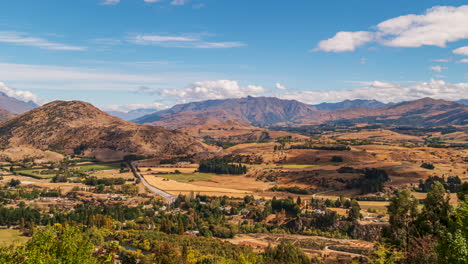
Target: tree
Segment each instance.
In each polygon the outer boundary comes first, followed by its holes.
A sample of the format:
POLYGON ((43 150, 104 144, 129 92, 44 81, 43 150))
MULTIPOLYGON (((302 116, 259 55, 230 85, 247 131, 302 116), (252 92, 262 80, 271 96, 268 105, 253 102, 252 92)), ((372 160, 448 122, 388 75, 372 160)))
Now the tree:
POLYGON ((4 249, 0 250, 0 263, 32 264, 39 263, 43 263, 66 264, 71 263, 94 264, 100 263, 97 258, 93 256, 94 246, 90 241, 89 237, 85 237, 78 227, 55 225, 54 227, 50 227, 42 231, 35 233, 31 240, 25 245, 14 248, 4 249))
POLYGON ((315 262, 308 258, 302 250, 293 244, 289 241, 284 240, 276 247, 272 247, 269 245, 265 250, 264 254, 264 258, 266 263, 278 264, 282 263, 295 264, 311 264, 315 262))
POLYGON ((351 202, 351 207, 348 213, 348 217, 350 221, 355 221, 361 218, 362 217, 360 211, 361 209, 359 203, 355 200, 353 199, 351 202))
POLYGON ((389 214, 390 232, 388 235, 391 242, 398 247, 406 249, 408 244, 412 229, 413 229, 414 222, 418 214, 417 205, 418 207, 418 201, 411 194, 410 190, 404 190, 396 193, 394 197, 390 201, 390 203, 387 208, 389 214))
POLYGON ((443 232, 439 241, 437 248, 439 263, 444 264, 464 264, 468 263, 468 204, 466 201, 462 201, 460 206, 457 209, 452 219, 455 219, 451 224, 449 229, 452 232, 443 232))
POLYGON ((381 243, 377 243, 374 248, 374 252, 372 254, 370 258, 370 263, 375 264, 393 264, 395 263, 402 258, 402 254, 399 252, 394 250, 389 246, 381 243))
POLYGON ((419 228, 421 232, 427 233, 431 235, 437 235, 440 231, 444 231, 447 227, 449 223, 452 212, 452 208, 449 202, 450 198, 441 182, 435 182, 432 187, 432 189, 427 195, 427 197, 424 202, 424 207, 420 215, 419 220, 421 226, 419 228))

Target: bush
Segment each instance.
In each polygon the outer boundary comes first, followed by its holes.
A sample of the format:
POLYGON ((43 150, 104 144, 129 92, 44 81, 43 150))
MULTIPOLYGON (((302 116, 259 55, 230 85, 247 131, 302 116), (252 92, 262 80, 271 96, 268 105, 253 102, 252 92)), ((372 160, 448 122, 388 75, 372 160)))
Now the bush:
POLYGON ((334 156, 331 158, 331 162, 342 162, 345 160, 340 156, 334 156))
POLYGON ((427 169, 432 170, 436 167, 432 164, 430 163, 423 163, 421 166, 421 167, 427 169))

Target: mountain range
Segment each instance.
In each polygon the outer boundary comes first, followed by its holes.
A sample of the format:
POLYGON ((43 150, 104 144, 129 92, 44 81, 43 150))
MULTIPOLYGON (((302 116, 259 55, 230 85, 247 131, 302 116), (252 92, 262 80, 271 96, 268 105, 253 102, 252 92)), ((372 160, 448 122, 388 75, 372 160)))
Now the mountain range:
POLYGON ((313 105, 309 105, 293 100, 285 100, 273 97, 250 97, 235 99, 210 100, 177 105, 171 108, 153 113, 134 120, 137 123, 164 127, 172 129, 178 129, 235 119, 256 126, 298 126, 319 124, 346 120, 354 122, 386 123, 399 125, 422 126, 464 125, 468 124, 468 106, 455 102, 426 98, 394 104, 386 104, 373 100, 359 100, 313 105))

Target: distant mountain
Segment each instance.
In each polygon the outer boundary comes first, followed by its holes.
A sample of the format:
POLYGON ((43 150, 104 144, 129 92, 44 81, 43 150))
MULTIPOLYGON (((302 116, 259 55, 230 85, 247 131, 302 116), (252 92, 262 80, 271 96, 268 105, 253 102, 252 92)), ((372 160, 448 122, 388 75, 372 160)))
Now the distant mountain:
MULTIPOLYGON (((357 113, 354 118, 346 118, 356 122, 381 123, 410 126, 433 126, 456 125, 468 125, 468 106, 454 102, 429 98, 423 98, 418 100, 404 102, 375 109, 367 113, 360 116, 357 113)), ((348 110, 348 115, 353 115, 353 111, 348 110)))
POLYGON ((135 109, 137 110, 132 110, 128 112, 118 111, 105 111, 109 114, 113 116, 118 117, 124 120, 128 121, 136 119, 141 117, 159 111, 155 109, 135 109))
POLYGON ((14 114, 21 114, 28 111, 38 107, 38 105, 31 101, 27 102, 25 102, 9 96, 2 92, 0 92, 0 107, 14 114))
POLYGON ((201 125, 207 122, 202 119, 216 119, 214 121, 222 121, 235 119, 255 125, 264 126, 284 122, 290 122, 312 114, 318 110, 314 107, 294 100, 284 100, 273 97, 250 97, 235 99, 211 100, 177 105, 169 109, 160 111, 149 115, 144 116, 135 120, 138 123, 149 123, 155 125, 162 125, 166 127, 177 128, 185 127, 189 125, 201 125), (193 123, 195 119, 197 122, 193 124, 187 124, 187 122, 193 123))
POLYGON ((160 127, 153 127, 127 122, 101 111, 87 102, 76 101, 55 101, 30 111, 0 124, 0 143, 3 147, 28 146, 43 150, 45 149, 69 153, 78 152, 104 159, 119 159, 128 154, 151 154, 155 155, 166 154, 184 154, 202 152, 207 150, 207 146, 184 133, 180 132, 170 131, 160 127))
POLYGON ((316 106, 309 105, 293 100, 284 100, 272 97, 249 97, 237 99, 211 100, 178 105, 168 109, 144 116, 136 120, 137 123, 143 123, 173 129, 180 129, 213 124, 229 120, 236 120, 257 126, 269 126, 273 125, 284 126, 298 126, 318 124, 348 120, 354 122, 383 123, 400 125, 421 126, 466 125, 468 121, 467 114, 467 106, 453 102, 428 98, 394 104, 385 104, 372 100, 362 100, 346 101, 334 104, 323 104, 316 106), (322 110, 326 108, 336 110, 322 110))
POLYGON ((468 99, 463 99, 456 101, 456 102, 461 104, 468 105, 468 99))
POLYGON ((354 108, 374 109, 377 108, 386 106, 387 104, 381 102, 376 100, 368 100, 359 99, 355 100, 346 100, 341 102, 333 103, 323 103, 315 105, 313 105, 316 109, 321 110, 326 110, 331 111, 339 109, 354 108))

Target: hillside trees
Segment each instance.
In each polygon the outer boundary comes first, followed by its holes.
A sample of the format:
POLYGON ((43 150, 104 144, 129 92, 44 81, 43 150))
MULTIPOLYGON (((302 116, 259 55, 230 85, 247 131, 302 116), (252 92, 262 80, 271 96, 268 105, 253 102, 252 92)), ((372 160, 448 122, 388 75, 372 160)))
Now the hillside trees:
POLYGON ((239 164, 230 164, 228 160, 226 159, 212 159, 210 160, 202 161, 199 166, 199 171, 202 172, 206 173, 227 174, 243 174, 247 173, 247 168, 245 165, 239 164))

